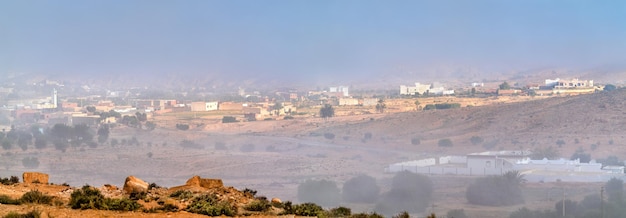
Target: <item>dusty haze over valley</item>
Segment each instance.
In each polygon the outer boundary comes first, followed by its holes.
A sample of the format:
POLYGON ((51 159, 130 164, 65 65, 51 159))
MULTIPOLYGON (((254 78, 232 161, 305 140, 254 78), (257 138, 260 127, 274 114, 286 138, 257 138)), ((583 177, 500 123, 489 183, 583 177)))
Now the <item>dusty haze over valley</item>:
POLYGON ((495 1, 178 1, 37 2, 0 0, 0 216, 39 215, 43 217, 196 217, 208 216, 429 217, 622 217, 626 210, 623 179, 626 156, 626 88, 626 4, 622 2, 548 1, 499 2, 495 1))

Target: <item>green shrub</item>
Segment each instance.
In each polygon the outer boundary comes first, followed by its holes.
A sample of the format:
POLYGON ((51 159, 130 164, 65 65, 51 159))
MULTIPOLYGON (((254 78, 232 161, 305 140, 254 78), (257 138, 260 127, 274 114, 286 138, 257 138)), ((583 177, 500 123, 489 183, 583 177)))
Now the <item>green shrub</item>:
POLYGON ((175 198, 181 200, 185 200, 193 198, 193 193, 191 191, 185 190, 178 190, 169 195, 171 196, 169 197, 175 198))
POLYGON ((233 123, 238 122, 236 118, 231 116, 224 116, 222 119, 222 123, 233 123))
POLYGON ((21 202, 18 200, 12 198, 7 195, 0 195, 0 204, 17 205, 19 205, 21 202))
POLYGON ((314 203, 302 203, 304 204, 294 205, 293 207, 294 215, 299 216, 317 216, 321 215, 325 212, 324 211, 322 207, 314 203))
POLYGON ((252 189, 246 188, 242 191, 245 195, 247 195, 251 197, 255 197, 257 193, 257 191, 252 189))
POLYGON ((0 178, 0 183, 4 185, 10 185, 14 184, 19 183, 19 177, 15 176, 11 176, 10 178, 0 178))
POLYGON ((418 138, 412 138, 411 140, 411 144, 414 145, 419 145, 421 144, 421 140, 418 138))
POLYGON ((354 218, 383 218, 385 217, 381 215, 374 212, 370 213, 361 213, 355 214, 349 217, 354 218))
POLYGON ((327 139, 331 140, 335 138, 335 134, 331 133, 324 133, 324 137, 327 139))
POLYGON ((131 192, 129 196, 130 199, 133 200, 142 200, 146 198, 147 197, 147 193, 145 192, 131 192))
POLYGON ((446 215, 448 215, 445 217, 456 218, 468 218, 468 217, 465 213, 463 209, 455 209, 448 211, 446 215))
POLYGON ((106 210, 127 211, 134 211, 142 207, 140 204, 133 200, 132 200, 125 198, 118 199, 106 198, 106 206, 107 206, 106 210))
POLYGON ((250 211, 264 212, 268 211, 271 207, 271 205, 269 201, 265 198, 258 198, 248 204, 244 206, 244 209, 250 211))
POLYGON ((41 212, 37 210, 34 210, 27 213, 23 214, 22 214, 15 212, 10 212, 6 215, 2 217, 4 218, 40 218, 41 216, 41 212))
POLYGON ((72 209, 90 209, 107 210, 130 211, 134 211, 142 207, 142 206, 135 201, 126 198, 118 199, 105 198, 100 192, 100 191, 87 185, 79 189, 74 191, 71 195, 70 199, 69 204, 72 209))
POLYGON ((330 217, 350 217, 351 215, 351 209, 346 207, 336 207, 338 208, 334 208, 330 209, 329 214, 330 217))
POLYGON ((458 103, 444 103, 440 104, 428 104, 422 109, 425 110, 442 109, 449 109, 456 108, 460 108, 460 104, 458 103))
POLYGON ((255 145, 253 144, 245 144, 241 146, 240 149, 241 152, 253 152, 255 149, 255 145))
POLYGON ((191 204, 187 205, 186 211, 193 213, 196 213, 211 216, 222 216, 220 215, 232 216, 236 215, 237 208, 228 202, 224 201, 220 201, 216 195, 202 195, 193 199, 191 204))
POLYGON ((430 204, 433 190, 433 184, 429 177, 423 175, 405 171, 397 173, 394 177, 393 176, 391 189, 381 197, 383 197, 376 206, 375 211, 388 215, 392 215, 400 211, 415 212, 424 212, 430 204))
POLYGON ((398 214, 393 216, 392 218, 410 218, 410 216, 408 212, 406 211, 404 211, 398 214))
POLYGON ((345 202, 356 203, 375 203, 379 197, 380 189, 376 182, 376 179, 370 176, 366 175, 360 175, 350 179, 344 183, 342 190, 342 197, 345 202))
POLYGON ((438 146, 443 147, 451 147, 453 146, 453 142, 449 139, 440 139, 438 142, 438 146))
POLYGON ((472 204, 490 206, 507 206, 519 204, 524 202, 522 191, 520 186, 523 181, 523 176, 516 171, 512 171, 500 176, 492 176, 480 178, 478 179, 468 186, 466 193, 466 197, 469 203, 472 204))
POLYGON ((43 204, 51 204, 54 197, 46 195, 41 192, 37 190, 33 190, 28 192, 27 192, 20 198, 20 202, 24 203, 43 204))
POLYGON ((36 168, 38 167, 40 163, 38 159, 39 158, 33 157, 26 157, 22 159, 22 163, 25 168, 36 168))
POLYGON ((104 196, 100 192, 100 191, 85 184, 81 189, 76 190, 71 194, 69 204, 72 209, 102 209, 106 208, 106 204, 104 196))
POLYGON ((167 203, 168 204, 164 204, 158 207, 156 207, 149 209, 144 209, 143 212, 150 213, 169 212, 178 212, 180 209, 175 205, 167 203))
POLYGON ((341 199, 341 195, 339 189, 334 181, 322 180, 308 180, 298 186, 297 196, 300 202, 311 202, 322 205, 327 206, 334 206, 338 205, 341 199))
POLYGON ((483 143, 484 141, 484 139, 482 137, 478 136, 473 136, 470 138, 470 142, 474 145, 477 145, 483 143))
POLYGON ((176 128, 180 130, 187 130, 189 129, 189 125, 187 124, 176 124, 176 128))

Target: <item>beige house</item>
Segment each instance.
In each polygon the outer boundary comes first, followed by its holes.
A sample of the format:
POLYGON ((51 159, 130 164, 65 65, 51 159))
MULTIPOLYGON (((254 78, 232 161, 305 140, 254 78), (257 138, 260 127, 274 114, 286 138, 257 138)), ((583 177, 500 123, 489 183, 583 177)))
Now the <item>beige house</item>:
POLYGON ((192 102, 191 105, 191 111, 211 111, 218 110, 218 102, 192 102))
POLYGON ((358 99, 350 98, 339 98, 339 105, 342 106, 354 106, 359 104, 359 100, 358 99))

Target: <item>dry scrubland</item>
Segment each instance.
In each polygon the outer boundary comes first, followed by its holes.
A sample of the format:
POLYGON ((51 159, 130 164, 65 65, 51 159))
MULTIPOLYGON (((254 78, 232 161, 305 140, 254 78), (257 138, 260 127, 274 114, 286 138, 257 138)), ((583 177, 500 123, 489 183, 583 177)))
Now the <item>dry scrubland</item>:
MULTIPOLYGON (((323 179, 335 181, 340 188, 345 181, 361 173, 375 177, 383 192, 388 189, 392 175, 383 173, 384 167, 391 163, 420 158, 485 151, 487 146, 491 150, 510 149, 528 149, 551 146, 555 147, 563 157, 568 157, 581 147, 595 159, 615 155, 622 159, 626 158, 626 140, 622 134, 626 128, 625 91, 621 90, 609 93, 545 98, 516 97, 477 99, 434 98, 418 99, 421 105, 437 102, 461 103, 464 107, 457 109, 430 111, 415 111, 414 99, 387 100, 388 110, 382 114, 374 113, 373 109, 363 109, 352 114, 338 107, 337 114, 347 114, 326 120, 305 115, 292 120, 263 121, 222 124, 209 115, 155 116, 160 127, 153 131, 143 131, 122 127, 113 128, 111 138, 126 139, 136 137, 140 144, 121 146, 102 145, 95 148, 69 149, 65 154, 50 147, 41 151, 14 151, 12 155, 3 155, 4 161, 19 163, 23 156, 37 156, 41 163, 37 171, 49 173, 51 182, 80 186, 87 183, 96 186, 108 183, 119 185, 127 175, 132 175, 168 187, 180 184, 193 175, 223 179, 225 185, 242 189, 247 187, 258 190, 260 195, 296 201, 297 185, 307 179, 323 179), (174 125, 179 122, 195 123, 189 131, 175 130, 174 125), (447 148, 436 146, 439 139, 450 139, 454 145, 447 148), (190 140, 200 146, 194 148, 179 146, 181 140, 190 140), (472 136, 482 137, 485 143, 475 145, 469 142, 472 136), (324 137, 324 133, 332 133, 336 136, 332 140, 324 137), (421 139, 418 146, 411 143, 413 138, 421 139), (558 147, 556 140, 562 140, 566 143, 558 147)), ((602 184, 526 184, 523 188, 526 204, 506 207, 487 207, 467 204, 464 190, 474 177, 431 177, 435 184, 433 205, 427 210, 442 214, 452 209, 463 208, 469 217, 506 217, 511 212, 523 206, 535 209, 552 208, 559 199, 549 196, 560 194, 560 188, 565 187, 568 198, 580 198, 587 194, 596 193, 602 184)), ((18 164, 3 170, 1 176, 18 175, 29 170, 18 164)), ((371 211, 374 205, 362 204, 346 204, 355 211, 371 211)), ((94 216, 122 216, 114 213, 98 211, 94 216)), ((26 209, 2 205, 1 211, 26 209)), ((1 186, 0 195, 14 191, 1 186)))

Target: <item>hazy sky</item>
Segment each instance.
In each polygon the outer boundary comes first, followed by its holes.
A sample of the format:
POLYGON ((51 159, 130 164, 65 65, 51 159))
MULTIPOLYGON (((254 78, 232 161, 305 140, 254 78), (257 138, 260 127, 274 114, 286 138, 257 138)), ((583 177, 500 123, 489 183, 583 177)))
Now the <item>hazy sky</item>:
POLYGON ((266 77, 280 76, 297 78, 303 75, 379 74, 399 69, 413 70, 433 66, 462 66, 489 69, 546 67, 588 67, 626 61, 626 1, 525 0, 521 1, 441 1, 380 1, 358 0, 315 1, 293 0, 271 1, 264 0, 230 1, 131 1, 125 0, 59 1, 0 0, 0 73, 14 72, 65 73, 137 73, 148 74, 171 73, 208 73, 226 75, 260 75, 266 77))

